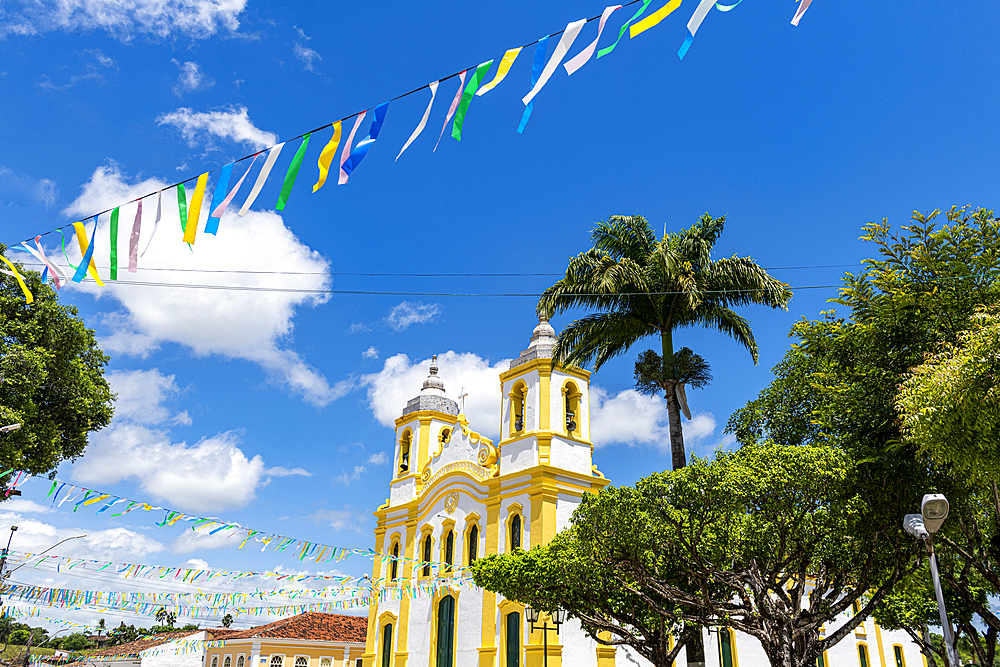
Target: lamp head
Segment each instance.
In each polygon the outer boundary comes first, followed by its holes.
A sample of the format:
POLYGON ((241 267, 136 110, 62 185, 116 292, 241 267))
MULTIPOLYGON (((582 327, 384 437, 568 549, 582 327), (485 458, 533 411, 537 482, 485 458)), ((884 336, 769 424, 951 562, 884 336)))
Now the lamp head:
POLYGON ((527 620, 531 623, 537 623, 539 616, 539 611, 529 606, 525 606, 525 613, 527 620))
POLYGON ((21 428, 21 423, 15 423, 6 426, 0 427, 0 432, 7 433, 15 431, 21 428))
POLYGON ((943 494, 924 494, 921 504, 921 514, 923 518, 926 529, 930 534, 936 533, 947 518, 949 514, 949 503, 943 494))
POLYGON ((565 610, 561 609, 555 609, 551 614, 551 618, 554 624, 558 625, 562 624, 565 620, 565 610))
POLYGON ((931 537, 926 528, 923 516, 919 514, 907 514, 904 518, 903 523, 904 529, 915 538, 925 540, 931 537))

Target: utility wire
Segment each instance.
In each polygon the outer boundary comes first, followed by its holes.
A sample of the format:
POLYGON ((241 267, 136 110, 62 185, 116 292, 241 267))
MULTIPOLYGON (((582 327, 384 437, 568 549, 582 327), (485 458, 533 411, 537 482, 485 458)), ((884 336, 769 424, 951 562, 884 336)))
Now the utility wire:
MULTIPOLYGON (((155 191, 97 213, 85 216, 80 220, 85 220, 102 215, 122 206, 129 204, 176 187, 199 177, 199 175, 194 175, 183 180, 155 191)), ((287 140, 283 143, 300 139, 306 135, 321 131, 332 126, 336 123, 348 120, 366 111, 367 108, 298 135, 287 140)), ((392 98, 387 102, 393 102, 428 88, 430 84, 425 84, 392 98)), ((235 164, 256 156, 273 148, 273 145, 242 157, 232 162, 235 164)), ((478 63, 437 80, 439 83, 457 77, 463 72, 477 67, 478 63)), ((70 223, 38 235, 43 236, 69 228, 74 223, 70 223)), ((622 9, 638 3, 642 0, 633 0, 623 4, 622 9)), ((522 50, 538 43, 538 39, 521 46, 522 50)), ((586 19, 586 23, 601 19, 601 15, 586 19)), ((563 33, 565 29, 550 34, 549 37, 554 37, 563 33)), ((22 240, 24 242, 31 241, 34 237, 22 240)), ((210 170, 206 173, 211 173, 219 170, 210 170)))

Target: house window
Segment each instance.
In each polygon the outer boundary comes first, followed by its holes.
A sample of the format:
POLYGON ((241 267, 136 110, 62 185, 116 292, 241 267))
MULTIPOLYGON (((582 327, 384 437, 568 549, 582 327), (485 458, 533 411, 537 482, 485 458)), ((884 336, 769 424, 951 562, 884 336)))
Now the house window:
POLYGON ((901 645, 893 645, 893 649, 896 665, 896 667, 906 667, 904 658, 903 649, 901 645))
POLYGON ((410 452, 412 436, 411 432, 408 428, 401 437, 400 442, 399 474, 403 475, 408 473, 410 466, 410 452))
POLYGON ((218 667, 218 664, 219 660, 218 656, 214 656, 212 657, 212 661, 211 663, 212 667, 218 667))
POLYGON ((296 656, 294 663, 294 667, 308 667, 309 662, 309 658, 305 656, 296 656))
POLYGON ((237 667, 244 667, 245 665, 245 656, 242 654, 240 654, 237 659, 237 667))
POLYGON ((332 658, 328 657, 324 657, 320 659, 320 667, 332 667, 332 658))
POLYGON ((390 579, 392 581, 396 581, 398 574, 399 543, 398 542, 394 544, 392 551, 392 561, 390 567, 391 572, 390 579))
POLYGON ((859 642, 858 647, 859 667, 870 667, 870 663, 867 645, 859 642))
POLYGON ((520 667, 520 656, 521 652, 520 639, 520 612, 511 612, 506 615, 505 623, 506 641, 506 660, 505 667, 520 667))
MULTIPOLYGON (((272 655, 270 659, 270 667, 283 667, 283 655, 272 655)), ((213 661, 213 667, 217 667, 217 666, 213 661)))
POLYGON ((732 632, 729 628, 722 628, 719 633, 720 641, 719 647, 720 649, 721 667, 734 667, 736 663, 735 658, 735 650, 732 632))
POLYGON ((521 547, 521 518, 519 514, 515 514, 510 521, 510 550, 512 551, 521 547))
POLYGON ((451 566, 453 565, 454 549, 454 531, 450 530, 447 536, 445 546, 445 562, 448 567, 448 571, 451 571, 451 566))
POLYGON ((422 572, 422 576, 426 577, 430 576, 431 571, 431 567, 430 563, 431 559, 432 541, 432 537, 429 533, 424 540, 423 551, 423 559, 424 563, 422 572))
POLYGON ((225 655, 223 663, 224 667, 231 667, 232 661, 232 656, 230 655, 225 655))
POLYGON ((437 646, 435 667, 454 667, 454 631, 455 609, 455 599, 449 595, 445 595, 438 604, 437 619, 437 646))
POLYGON ((477 525, 473 525, 469 532, 468 543, 468 565, 472 565, 478 556, 479 530, 477 525))
POLYGON ((392 636, 393 628, 392 624, 386 624, 383 629, 381 660, 381 667, 390 667, 392 644, 392 636))

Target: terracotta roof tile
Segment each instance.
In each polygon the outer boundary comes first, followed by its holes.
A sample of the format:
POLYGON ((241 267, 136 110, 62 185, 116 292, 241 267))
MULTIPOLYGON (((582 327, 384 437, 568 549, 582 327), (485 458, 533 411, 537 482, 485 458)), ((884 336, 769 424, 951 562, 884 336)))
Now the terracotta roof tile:
POLYGON ((170 641, 185 638, 197 633, 177 633, 160 633, 151 637, 124 644, 101 649, 92 653, 88 654, 88 657, 103 656, 129 656, 138 655, 141 651, 158 646, 170 641))
POLYGON ((302 614, 284 619, 268 624, 251 628, 225 637, 226 639, 263 638, 302 639, 325 641, 363 643, 366 639, 368 622, 366 617, 349 615, 314 612, 307 612, 302 614))

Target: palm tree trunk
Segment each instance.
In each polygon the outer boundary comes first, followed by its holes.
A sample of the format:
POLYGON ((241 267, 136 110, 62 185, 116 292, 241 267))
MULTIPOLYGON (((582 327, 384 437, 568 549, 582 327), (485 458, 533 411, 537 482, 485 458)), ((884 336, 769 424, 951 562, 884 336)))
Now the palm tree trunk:
POLYGON ((686 465, 686 455, 684 444, 679 403, 677 398, 676 389, 677 383, 671 331, 661 334, 663 369, 663 385, 667 406, 672 463, 672 469, 677 470, 686 465))

